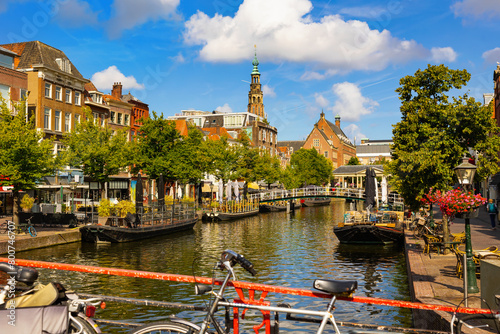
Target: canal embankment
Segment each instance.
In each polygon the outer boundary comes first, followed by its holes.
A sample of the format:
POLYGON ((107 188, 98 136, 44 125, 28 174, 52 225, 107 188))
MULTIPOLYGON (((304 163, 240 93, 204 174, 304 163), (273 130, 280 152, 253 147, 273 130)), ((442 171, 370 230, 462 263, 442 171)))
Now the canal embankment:
MULTIPOLYGON (((36 227, 37 233, 37 237, 32 237, 28 234, 8 233, 0 233, 0 254, 7 254, 10 252, 19 252, 34 249, 42 248, 62 244, 77 242, 81 241, 81 235, 78 227, 76 228, 68 228, 60 227, 56 228, 44 227, 36 227)), ((0 224, 12 219, 2 218, 0 220, 0 224)))
MULTIPOLYGON (((464 280, 457 277, 456 272, 457 259, 454 253, 445 255, 434 252, 428 254, 423 252, 424 241, 415 239, 410 231, 405 232, 405 248, 408 276, 412 301, 430 304, 436 304, 450 306, 463 306, 464 292, 464 280)), ((478 217, 470 220, 472 248, 478 250, 493 246, 500 247, 500 229, 492 230, 488 215, 482 207, 478 217)), ((451 316, 448 312, 436 311, 413 310, 414 326, 420 328, 449 331, 451 316)), ((478 293, 469 293, 468 307, 482 308, 481 299, 485 297, 481 284, 481 277, 477 278, 478 293)), ((450 226, 450 233, 459 233, 465 231, 465 224, 464 219, 455 219, 450 226)), ((498 305, 489 305, 494 310, 498 310, 498 305)), ((500 260, 487 260, 491 261, 500 261, 500 260)))

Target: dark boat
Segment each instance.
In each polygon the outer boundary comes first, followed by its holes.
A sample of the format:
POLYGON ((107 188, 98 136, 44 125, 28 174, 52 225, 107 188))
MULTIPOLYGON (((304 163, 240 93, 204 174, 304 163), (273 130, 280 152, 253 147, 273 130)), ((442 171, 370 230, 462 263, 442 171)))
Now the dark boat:
POLYGON ((198 220, 197 216, 192 218, 183 220, 173 220, 172 222, 164 223, 155 223, 151 225, 142 224, 134 227, 130 224, 121 224, 119 220, 117 224, 107 224, 103 225, 97 224, 92 224, 81 227, 80 232, 82 237, 82 241, 98 243, 99 242, 113 242, 111 243, 127 242, 155 237, 181 231, 192 229, 198 220))
POLYGON ((400 213, 394 212, 384 212, 379 215, 372 215, 368 216, 362 213, 358 213, 354 215, 351 213, 346 213, 344 222, 339 223, 337 227, 334 227, 334 233, 338 238, 340 243, 363 244, 379 244, 402 243, 404 235, 400 215, 400 213))
POLYGON ((316 198, 306 198, 301 200, 301 204, 306 207, 323 206, 329 205, 331 201, 331 199, 329 198, 320 197, 316 198))
POLYGON ((259 213, 259 210, 260 209, 256 208, 251 210, 239 212, 223 212, 217 211, 207 212, 203 214, 202 219, 202 220, 206 222, 217 221, 224 221, 233 220, 237 219, 256 215, 259 213))
POLYGON ((270 212, 274 212, 285 211, 287 210, 287 206, 286 205, 278 204, 272 204, 264 203, 259 205, 259 211, 263 213, 270 212))

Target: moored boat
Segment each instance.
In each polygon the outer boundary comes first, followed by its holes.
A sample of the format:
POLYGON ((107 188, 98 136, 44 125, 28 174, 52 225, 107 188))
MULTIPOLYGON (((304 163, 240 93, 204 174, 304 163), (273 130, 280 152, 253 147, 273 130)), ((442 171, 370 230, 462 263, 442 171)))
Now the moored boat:
POLYGON ((206 222, 217 221, 224 221, 233 220, 246 217, 257 215, 259 212, 259 208, 254 208, 254 209, 238 212, 227 212, 215 211, 205 212, 202 216, 202 220, 206 222))
POLYGON ((264 213, 267 212, 273 212, 286 211, 287 209, 287 205, 270 203, 263 203, 259 205, 259 211, 264 213))
POLYGON ((106 223, 105 225, 93 224, 86 225, 80 228, 81 235, 83 241, 98 243, 99 242, 110 242, 114 243, 127 242, 155 237, 181 231, 192 229, 198 220, 197 216, 182 220, 176 220, 161 222, 154 222, 151 224, 140 224, 135 227, 131 224, 126 223, 122 224, 118 220, 118 224, 110 224, 106 223))
POLYGON ((315 198, 306 198, 301 200, 302 205, 306 207, 323 206, 329 205, 331 201, 331 199, 329 198, 321 197, 317 197, 315 198))
POLYGON ((340 243, 367 244, 382 244, 399 243, 403 241, 404 235, 402 225, 402 212, 382 212, 379 214, 368 214, 360 212, 351 212, 344 214, 344 222, 340 222, 334 229, 334 233, 338 238, 340 243))

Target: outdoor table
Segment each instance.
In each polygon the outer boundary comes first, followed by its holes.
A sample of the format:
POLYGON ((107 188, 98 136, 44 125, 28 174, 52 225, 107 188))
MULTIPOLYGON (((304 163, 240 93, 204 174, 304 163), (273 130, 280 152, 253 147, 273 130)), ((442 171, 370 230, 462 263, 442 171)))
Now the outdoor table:
POLYGON ((496 253, 489 251, 473 251, 473 255, 478 258, 480 259, 489 258, 496 258, 494 257, 500 258, 500 255, 496 253))

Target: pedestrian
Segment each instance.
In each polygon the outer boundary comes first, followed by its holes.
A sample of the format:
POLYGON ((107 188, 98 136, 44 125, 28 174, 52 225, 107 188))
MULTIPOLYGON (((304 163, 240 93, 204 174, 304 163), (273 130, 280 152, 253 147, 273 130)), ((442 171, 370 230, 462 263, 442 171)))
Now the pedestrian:
POLYGON ((498 209, 494 202, 493 203, 493 199, 489 199, 487 206, 487 212, 489 213, 490 221, 492 226, 492 230, 495 230, 496 228, 496 221, 497 217, 498 209))

